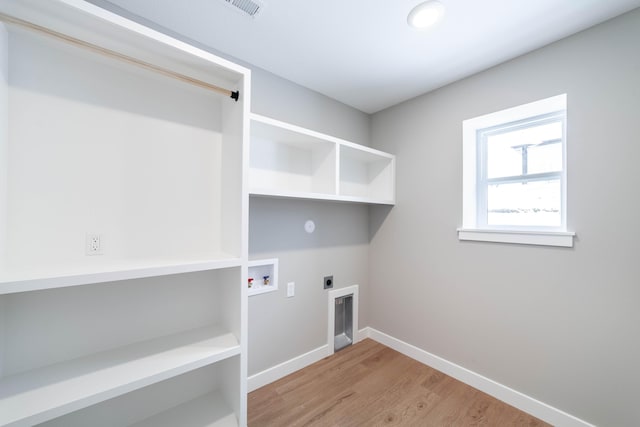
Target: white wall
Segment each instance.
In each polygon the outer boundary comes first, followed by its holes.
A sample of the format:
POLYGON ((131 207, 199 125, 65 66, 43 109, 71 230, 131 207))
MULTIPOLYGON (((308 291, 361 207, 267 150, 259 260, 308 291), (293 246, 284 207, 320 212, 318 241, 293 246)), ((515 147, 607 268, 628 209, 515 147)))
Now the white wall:
POLYGON ((637 219, 639 210, 640 106, 640 9, 454 84, 376 114, 372 122, 373 146, 397 154, 397 204, 394 209, 371 208, 370 317, 371 326, 594 424, 605 426, 640 426, 637 408, 640 350, 640 299, 637 219), (577 232, 575 248, 568 249, 457 241, 456 230, 462 222, 462 120, 562 93, 568 93, 568 228, 577 232))
POLYGON ((252 112, 271 117, 360 144, 370 146, 370 116, 353 108, 313 91, 246 63, 239 62, 252 70, 252 112))

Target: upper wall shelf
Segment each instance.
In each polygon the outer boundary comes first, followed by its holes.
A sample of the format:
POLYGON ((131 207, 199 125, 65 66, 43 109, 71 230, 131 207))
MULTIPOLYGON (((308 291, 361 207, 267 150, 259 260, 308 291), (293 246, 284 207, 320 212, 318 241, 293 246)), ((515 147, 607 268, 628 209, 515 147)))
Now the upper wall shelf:
POLYGON ((393 205, 395 201, 395 156, 387 153, 324 134, 256 114, 251 114, 251 137, 249 179, 250 194, 254 195, 342 201, 393 205))

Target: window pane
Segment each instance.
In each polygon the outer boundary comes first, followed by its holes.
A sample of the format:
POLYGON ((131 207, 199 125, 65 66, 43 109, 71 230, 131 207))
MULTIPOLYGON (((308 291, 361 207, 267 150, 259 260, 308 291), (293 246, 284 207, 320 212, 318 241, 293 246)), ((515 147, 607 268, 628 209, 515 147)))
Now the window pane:
POLYGON ((556 142, 549 142, 539 145, 530 147, 528 150, 528 174, 562 171, 562 146, 560 138, 555 140, 546 140, 549 141, 558 141, 556 142))
POLYGON ((487 138, 487 178, 493 178, 511 176, 517 176, 522 175, 522 155, 520 149, 514 149, 513 146, 519 144, 519 140, 513 136, 517 132, 511 132, 503 134, 493 135, 487 138))
POLYGON ((517 183, 488 185, 488 204, 487 221, 488 225, 527 226, 561 226, 561 191, 559 179, 543 181, 536 181, 525 183, 517 183))
POLYGON ((562 167, 562 121, 543 124, 487 136, 487 178, 494 178, 527 174, 560 171, 562 167))

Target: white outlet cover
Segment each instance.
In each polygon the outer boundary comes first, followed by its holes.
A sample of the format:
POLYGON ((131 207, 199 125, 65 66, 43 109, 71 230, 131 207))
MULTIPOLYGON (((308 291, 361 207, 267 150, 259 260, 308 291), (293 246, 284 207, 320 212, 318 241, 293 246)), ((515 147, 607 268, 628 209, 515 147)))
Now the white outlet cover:
POLYGON ((85 254, 89 256, 98 255, 103 255, 103 248, 104 242, 101 234, 93 234, 87 233, 85 236, 85 254))

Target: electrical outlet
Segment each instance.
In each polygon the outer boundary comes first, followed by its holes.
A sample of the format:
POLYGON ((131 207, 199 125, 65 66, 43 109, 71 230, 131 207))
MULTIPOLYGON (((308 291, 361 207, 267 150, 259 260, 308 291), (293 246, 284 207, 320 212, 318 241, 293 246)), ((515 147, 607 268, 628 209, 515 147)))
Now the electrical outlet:
POLYGON ((333 276, 325 276, 324 279, 323 283, 324 289, 332 289, 333 287, 333 276))
POLYGON ((103 255, 102 246, 102 240, 100 234, 86 234, 86 241, 85 243, 86 255, 103 255))
POLYGON ((291 282, 287 283, 287 297, 289 298, 294 296, 295 294, 295 284, 294 282, 291 282))

